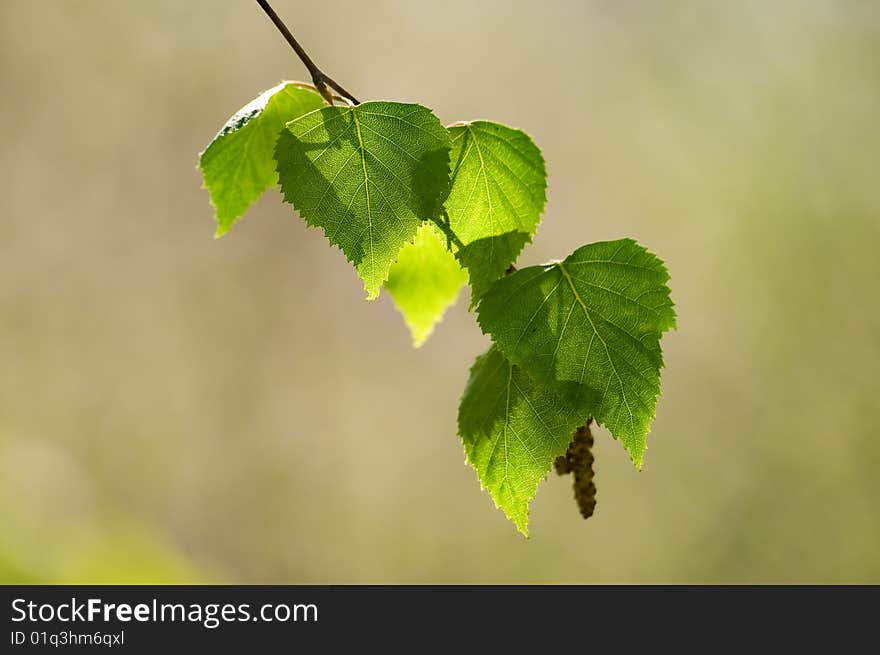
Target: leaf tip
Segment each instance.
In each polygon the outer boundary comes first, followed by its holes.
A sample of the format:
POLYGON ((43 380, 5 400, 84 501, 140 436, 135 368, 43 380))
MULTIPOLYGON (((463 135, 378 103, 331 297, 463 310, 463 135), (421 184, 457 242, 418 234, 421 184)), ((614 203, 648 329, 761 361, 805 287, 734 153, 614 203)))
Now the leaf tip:
POLYGON ((530 513, 530 505, 536 494, 535 492, 527 501, 524 507, 520 508, 521 511, 509 511, 510 508, 498 506, 512 523, 516 526, 518 532, 526 539, 530 539, 529 525, 530 513))
POLYGON ((637 471, 641 472, 643 467, 644 459, 644 449, 639 449, 641 450, 631 451, 630 453, 632 461, 637 471))

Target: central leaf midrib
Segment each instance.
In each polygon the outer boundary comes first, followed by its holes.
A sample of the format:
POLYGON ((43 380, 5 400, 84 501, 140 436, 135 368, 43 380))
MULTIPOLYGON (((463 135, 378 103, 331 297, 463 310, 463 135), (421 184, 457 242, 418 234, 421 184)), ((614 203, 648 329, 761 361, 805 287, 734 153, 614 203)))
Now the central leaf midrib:
POLYGON ((504 474, 501 486, 508 480, 508 476, 509 456, 508 449, 507 432, 509 428, 510 414, 510 393, 513 374, 513 367, 512 363, 508 362, 508 378, 506 388, 506 395, 505 418, 503 429, 504 453, 504 474))
POLYGON ((468 123, 467 129, 476 148, 480 163, 480 171, 484 180, 484 184, 487 196, 488 211, 488 215, 491 228, 492 234, 496 234, 496 227, 492 204, 492 200, 489 185, 485 162, 480 145, 472 126, 468 123))
POLYGON ((364 179, 365 196, 368 222, 369 253, 370 265, 370 275, 371 279, 375 277, 375 268, 373 242, 373 221, 369 186, 370 182, 366 165, 366 151, 361 132, 361 127, 357 115, 356 110, 352 109, 352 114, 354 121, 360 149, 364 179))
POLYGON ((573 294, 575 299, 580 305, 595 334, 601 341, 606 352, 606 356, 620 387, 621 395, 623 402, 630 416, 630 429, 634 431, 634 418, 632 410, 627 399, 624 385, 621 377, 616 368, 607 343, 598 331, 587 307, 576 288, 572 279, 565 267, 563 262, 557 262, 556 265, 567 282, 573 294))

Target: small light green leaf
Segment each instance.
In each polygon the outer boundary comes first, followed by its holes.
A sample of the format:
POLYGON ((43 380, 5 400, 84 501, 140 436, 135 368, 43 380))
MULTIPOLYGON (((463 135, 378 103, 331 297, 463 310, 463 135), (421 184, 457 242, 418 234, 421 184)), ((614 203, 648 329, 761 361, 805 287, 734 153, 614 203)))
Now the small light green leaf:
POLYGON ((449 186, 449 134, 430 110, 419 105, 388 102, 370 102, 352 107, 326 107, 291 121, 278 140, 276 151, 279 177, 285 200, 293 204, 309 225, 322 227, 331 243, 338 246, 357 269, 370 300, 377 296, 403 246, 413 240, 422 220, 436 220, 449 186))
POLYGON ((287 122, 325 104, 320 95, 311 89, 294 82, 285 82, 264 92, 233 115, 200 156, 199 165, 204 177, 204 187, 208 189, 216 211, 217 237, 224 235, 266 189, 278 182, 274 152, 278 136, 287 122))
POLYGON ((523 370, 506 359, 496 346, 476 359, 459 407, 458 425, 468 461, 477 471, 482 486, 488 490, 496 504, 524 535, 528 536, 529 504, 536 494, 539 482, 545 478, 555 459, 565 453, 578 426, 586 422, 586 418, 547 387, 536 383, 523 370))
POLYGON ((446 246, 445 238, 430 223, 424 223, 420 228, 413 243, 404 246, 397 261, 392 267, 385 285, 411 331, 415 347, 420 347, 427 339, 447 308, 454 303, 462 286, 468 282, 467 274, 446 246))
POLYGON ((536 230, 546 202, 546 170, 541 152, 525 132, 486 120, 452 125, 449 130, 452 141, 450 156, 452 168, 452 184, 444 206, 450 231, 455 235, 461 261, 468 268, 475 300, 484 292, 491 282, 499 278, 514 261, 536 230))
POLYGON ((496 282, 483 298, 478 308, 478 321, 504 354, 543 384, 552 384, 564 398, 605 425, 625 446, 637 467, 641 467, 647 433, 654 417, 663 361, 659 342, 663 332, 675 326, 675 315, 667 283, 669 276, 661 260, 630 239, 585 245, 561 262, 541 267, 528 267, 496 282))

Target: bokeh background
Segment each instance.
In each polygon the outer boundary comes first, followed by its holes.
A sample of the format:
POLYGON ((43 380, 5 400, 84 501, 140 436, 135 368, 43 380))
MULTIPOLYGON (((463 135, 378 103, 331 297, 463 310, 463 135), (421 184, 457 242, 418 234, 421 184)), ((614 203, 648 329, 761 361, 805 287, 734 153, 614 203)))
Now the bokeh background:
POLYGON ((666 259, 680 326, 665 338, 664 390, 641 474, 604 430, 597 431, 598 514, 584 523, 573 505, 569 479, 550 476, 532 507, 532 539, 524 540, 480 488, 456 435, 456 405, 473 358, 487 347, 463 296, 428 343, 416 351, 387 294, 368 304, 351 266, 271 192, 223 240, 213 240, 212 209, 195 166, 198 153, 236 108, 281 79, 305 79, 304 69, 253 1, 50 0, 0 3, 0 221, 0 582, 880 582, 880 379, 880 127, 880 2, 862 1, 629 2, 568 0, 273 2, 319 63, 360 98, 420 101, 445 121, 487 117, 526 129, 543 149, 549 168, 549 205, 537 237, 519 265, 559 258, 585 242, 631 235, 666 259))

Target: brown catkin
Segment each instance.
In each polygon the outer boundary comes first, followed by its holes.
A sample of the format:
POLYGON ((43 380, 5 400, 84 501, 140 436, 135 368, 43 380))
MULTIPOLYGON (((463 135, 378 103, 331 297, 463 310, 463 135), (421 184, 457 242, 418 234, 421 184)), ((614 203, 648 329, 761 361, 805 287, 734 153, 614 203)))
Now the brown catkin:
POLYGON ((594 442, 590 429, 591 419, 588 423, 577 429, 572 442, 565 455, 557 458, 555 462, 556 471, 560 476, 569 473, 574 473, 573 487, 575 499, 582 516, 586 519, 593 515, 596 504, 596 491, 593 467, 594 458, 591 450, 594 442))
POLYGON ((571 461, 570 463, 569 454, 570 450, 566 454, 561 456, 557 457, 554 464, 557 474, 561 476, 572 472, 571 461))

